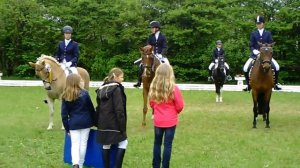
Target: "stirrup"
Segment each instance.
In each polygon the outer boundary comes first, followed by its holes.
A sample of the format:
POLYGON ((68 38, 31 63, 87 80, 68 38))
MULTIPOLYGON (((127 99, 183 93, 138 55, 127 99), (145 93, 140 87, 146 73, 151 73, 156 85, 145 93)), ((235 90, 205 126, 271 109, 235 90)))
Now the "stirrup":
POLYGON ((250 91, 251 89, 251 88, 248 84, 247 87, 242 90, 245 91, 250 91))
POLYGON ((134 84, 133 86, 137 88, 139 88, 141 85, 141 83, 137 82, 139 83, 134 84))
POLYGON ((274 85, 274 90, 282 90, 282 88, 281 88, 279 83, 278 83, 274 85))
POLYGON ((231 81, 232 79, 233 78, 229 75, 226 76, 227 81, 231 81))
POLYGON ((208 79, 209 82, 213 81, 213 77, 211 76, 209 76, 208 79))

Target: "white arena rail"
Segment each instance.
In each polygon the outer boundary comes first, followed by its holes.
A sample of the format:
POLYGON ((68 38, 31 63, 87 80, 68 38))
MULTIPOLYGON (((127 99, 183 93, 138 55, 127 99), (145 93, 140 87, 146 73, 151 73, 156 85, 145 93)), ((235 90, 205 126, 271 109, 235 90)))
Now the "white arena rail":
MULTIPOLYGON (((0 80, 0 87, 3 86, 43 86, 43 84, 41 80, 0 80)), ((178 84, 179 88, 182 90, 208 90, 215 91, 214 84, 178 84)), ((300 92, 300 86, 288 85, 283 85, 281 91, 278 92, 300 92)), ((242 91, 242 90, 244 86, 242 85, 229 85, 225 84, 223 88, 224 91, 242 91)), ((98 87, 102 85, 104 83, 101 81, 91 81, 90 83, 90 87, 98 87)), ((122 83, 125 88, 134 88, 133 85, 135 83, 131 82, 124 82, 122 83)))

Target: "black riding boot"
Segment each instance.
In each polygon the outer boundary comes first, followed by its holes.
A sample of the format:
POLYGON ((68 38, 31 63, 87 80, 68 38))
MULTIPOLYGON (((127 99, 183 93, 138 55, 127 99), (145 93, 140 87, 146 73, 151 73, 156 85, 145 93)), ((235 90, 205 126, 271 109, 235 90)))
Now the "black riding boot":
POLYGON ((141 86, 142 78, 143 69, 143 65, 140 65, 138 71, 138 81, 135 85, 134 83, 134 87, 138 88, 139 87, 141 86))
POLYGON ((123 159, 125 154, 125 150, 127 149, 124 149, 118 148, 116 156, 116 160, 115 167, 113 168, 122 168, 123 159))
POLYGON ((102 149, 102 156, 103 164, 104 168, 109 168, 110 166, 110 149, 102 149))
POLYGON ((274 84, 275 82, 274 87, 274 89, 277 90, 281 90, 283 89, 279 86, 278 81, 279 71, 275 71, 275 79, 274 84))
POLYGON ((212 70, 209 70, 209 74, 208 79, 209 82, 213 80, 212 74, 212 70))
POLYGON ((232 79, 231 75, 230 77, 230 73, 229 69, 226 68, 226 79, 227 81, 231 81, 232 79))
POLYGON ((249 72, 244 72, 244 74, 246 81, 247 87, 242 90, 244 91, 250 91, 251 89, 249 82, 249 72))

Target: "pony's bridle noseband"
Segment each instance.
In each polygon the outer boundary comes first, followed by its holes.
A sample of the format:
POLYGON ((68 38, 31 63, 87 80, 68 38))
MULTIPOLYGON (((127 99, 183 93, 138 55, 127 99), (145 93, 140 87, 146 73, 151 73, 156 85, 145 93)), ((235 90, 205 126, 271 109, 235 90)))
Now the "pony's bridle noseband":
POLYGON ((44 66, 40 69, 36 69, 37 72, 43 71, 45 68, 46 72, 45 70, 46 74, 46 78, 44 79, 42 79, 43 84, 44 83, 48 83, 51 84, 53 82, 57 80, 58 79, 53 79, 51 70, 49 70, 45 67, 47 66, 44 66), (47 80, 48 78, 48 82, 47 80))

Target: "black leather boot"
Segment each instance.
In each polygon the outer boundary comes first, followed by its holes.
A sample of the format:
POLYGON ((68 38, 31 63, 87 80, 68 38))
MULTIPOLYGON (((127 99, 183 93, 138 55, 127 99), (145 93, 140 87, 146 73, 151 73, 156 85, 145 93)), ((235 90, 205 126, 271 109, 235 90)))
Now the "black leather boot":
POLYGON ((209 74, 208 79, 209 82, 213 81, 212 72, 212 70, 209 70, 209 74))
POLYGON ((140 65, 138 71, 138 82, 136 84, 132 85, 137 88, 141 86, 142 78, 143 69, 143 65, 140 65))
POLYGON ((116 156, 116 160, 115 167, 113 168, 122 168, 123 159, 125 154, 126 149, 124 149, 118 148, 116 156))
POLYGON ((229 69, 226 68, 226 79, 227 81, 231 81, 232 79, 231 75, 230 77, 230 73, 229 69))
POLYGON ((244 91, 250 91, 251 89, 250 85, 249 84, 249 72, 244 72, 244 74, 246 81, 247 87, 242 90, 244 91))
POLYGON ((280 84, 278 82, 279 71, 275 71, 275 79, 274 84, 275 82, 274 86, 274 89, 277 90, 281 90, 283 89, 279 86, 280 84))
POLYGON ((102 159, 104 168, 109 168, 110 166, 110 149, 102 149, 102 159))

